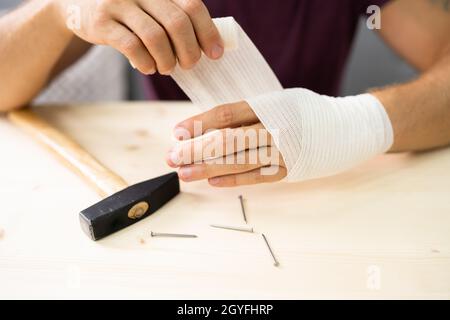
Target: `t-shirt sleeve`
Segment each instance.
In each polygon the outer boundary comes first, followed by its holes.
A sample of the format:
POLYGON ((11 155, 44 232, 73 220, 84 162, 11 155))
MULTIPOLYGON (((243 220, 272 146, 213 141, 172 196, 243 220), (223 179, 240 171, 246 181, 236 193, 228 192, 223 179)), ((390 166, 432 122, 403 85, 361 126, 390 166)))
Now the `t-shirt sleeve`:
POLYGON ((367 9, 369 6, 376 5, 380 7, 382 7, 389 2, 394 0, 353 0, 355 4, 355 7, 358 13, 362 15, 367 15, 367 9))

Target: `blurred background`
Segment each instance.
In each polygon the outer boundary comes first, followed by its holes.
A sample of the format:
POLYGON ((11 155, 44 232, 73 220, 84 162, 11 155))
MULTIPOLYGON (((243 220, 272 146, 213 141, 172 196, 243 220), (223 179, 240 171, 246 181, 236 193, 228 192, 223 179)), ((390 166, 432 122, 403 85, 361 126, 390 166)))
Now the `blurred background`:
MULTIPOLYGON (((92 50, 80 61, 61 75, 36 99, 37 103, 48 102, 77 101, 118 100, 126 99, 133 100, 140 100, 144 98, 138 75, 119 54, 110 48, 104 47, 97 47, 92 50)), ((412 78, 416 72, 405 63, 380 40, 376 33, 366 28, 364 19, 361 19, 357 36, 352 54, 347 67, 342 87, 342 95, 356 94, 363 92, 369 88, 406 80, 412 78)), ((0 11, 4 12, 19 4, 22 0, 0 0, 0 11)))

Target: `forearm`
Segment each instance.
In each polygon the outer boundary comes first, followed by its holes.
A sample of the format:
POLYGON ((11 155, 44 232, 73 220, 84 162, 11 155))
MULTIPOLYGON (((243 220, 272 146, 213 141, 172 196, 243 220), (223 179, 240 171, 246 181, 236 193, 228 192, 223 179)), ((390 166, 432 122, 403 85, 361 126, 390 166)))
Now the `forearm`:
POLYGON ((25 105, 44 87, 60 57, 73 38, 73 34, 65 28, 64 23, 58 14, 55 5, 50 0, 32 0, 14 11, 0 18, 0 111, 5 111, 25 105))
POLYGON ((409 83, 393 86, 382 90, 378 90, 373 93, 382 101, 391 120, 394 131, 394 144, 390 152, 415 151, 430 149, 445 146, 450 144, 450 46, 435 65, 427 71, 419 78, 409 83))

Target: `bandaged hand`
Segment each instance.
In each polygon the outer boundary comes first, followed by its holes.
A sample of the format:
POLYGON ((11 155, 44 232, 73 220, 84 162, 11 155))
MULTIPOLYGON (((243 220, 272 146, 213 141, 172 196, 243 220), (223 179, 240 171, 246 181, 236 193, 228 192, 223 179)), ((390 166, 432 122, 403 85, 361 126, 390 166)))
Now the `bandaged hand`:
POLYGON ((279 181, 286 177, 289 182, 301 181, 333 175, 346 170, 389 150, 393 143, 393 130, 388 116, 381 102, 374 96, 370 94, 340 98, 334 98, 320 95, 305 89, 288 89, 258 96, 239 103, 221 106, 178 124, 175 133, 184 141, 177 144, 167 157, 169 165, 180 168, 180 179, 190 181, 208 178, 211 184, 217 186, 231 186, 279 181), (258 131, 256 144, 238 143, 235 135, 237 128, 246 132, 250 129, 258 131), (227 156, 245 153, 247 162, 242 165, 226 161, 227 156), (204 152, 207 147, 215 146, 222 144, 222 151, 204 152), (197 120, 204 128, 200 131, 194 133, 194 124, 197 120), (252 164, 249 156, 257 154, 258 163, 252 164), (212 164, 207 163, 216 159, 223 161, 212 164), (221 129, 220 131, 206 132, 212 128, 221 129), (235 130, 227 132, 226 128, 235 130))

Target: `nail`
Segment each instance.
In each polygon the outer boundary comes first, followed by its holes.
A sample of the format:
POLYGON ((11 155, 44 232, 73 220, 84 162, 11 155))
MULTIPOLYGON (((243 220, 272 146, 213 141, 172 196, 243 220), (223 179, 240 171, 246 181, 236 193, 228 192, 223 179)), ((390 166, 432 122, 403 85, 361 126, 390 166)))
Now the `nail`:
POLYGON ((240 194, 239 198, 241 206, 241 210, 243 215, 243 220, 244 218, 245 223, 247 223, 247 219, 244 205, 243 200, 243 196, 241 195, 240 194))
POLYGON ((183 127, 175 127, 173 133, 174 137, 178 140, 187 140, 190 138, 190 134, 188 130, 183 127))
POLYGON ((180 162, 180 158, 178 152, 175 151, 170 154, 170 161, 175 165, 179 165, 180 162))
POLYGON ((209 183, 212 185, 219 185, 221 181, 221 178, 217 177, 209 179, 209 183))
POLYGON ((180 168, 179 173, 180 178, 185 179, 187 179, 191 177, 193 172, 192 168, 188 167, 182 167, 184 168, 180 168))
POLYGON ((136 67, 130 59, 129 62, 132 68, 135 69, 136 69, 136 67))
POLYGON ((266 237, 263 233, 262 236, 270 253, 272 257, 274 262, 274 266, 277 267, 279 266, 279 262, 276 257, 266 237))
POLYGON ((163 233, 151 232, 151 237, 165 237, 182 238, 195 238, 199 237, 197 235, 189 234, 179 234, 167 233, 163 233))
POLYGON ((218 59, 222 56, 224 52, 224 48, 220 45, 217 44, 213 46, 211 50, 211 57, 214 59, 218 59))
POLYGON ((212 223, 211 227, 216 228, 230 230, 244 232, 254 233, 254 232, 253 228, 237 227, 221 225, 213 224, 212 223))

